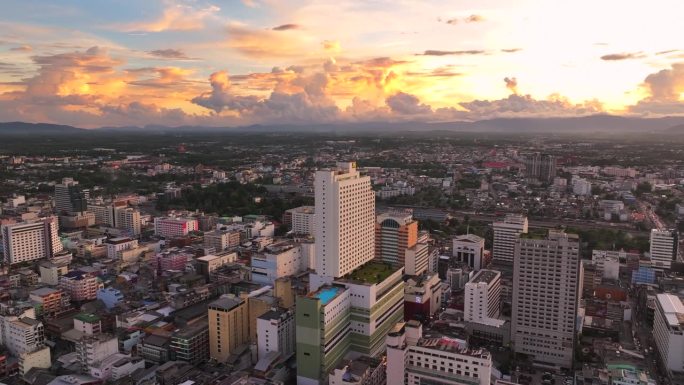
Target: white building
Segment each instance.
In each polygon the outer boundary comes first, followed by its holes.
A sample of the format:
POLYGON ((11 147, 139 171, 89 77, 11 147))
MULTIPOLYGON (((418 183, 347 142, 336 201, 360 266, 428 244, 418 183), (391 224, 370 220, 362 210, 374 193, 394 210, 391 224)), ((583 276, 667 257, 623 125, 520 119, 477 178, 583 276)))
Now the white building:
POLYGON ((635 255, 638 261, 638 254, 623 252, 625 251, 596 250, 592 250, 592 261, 596 266, 597 269, 602 272, 602 277, 611 280, 617 280, 619 276, 620 259, 626 259, 628 255, 635 255))
POLYGON ((90 367, 90 375, 103 381, 109 380, 116 381, 131 374, 136 370, 145 368, 145 362, 143 358, 139 357, 130 357, 129 355, 120 353, 115 353, 90 367))
POLYGON ((32 351, 23 353, 19 355, 19 372, 24 375, 32 368, 39 368, 46 369, 50 368, 52 363, 51 358, 50 348, 47 346, 37 348, 32 351))
POLYGON ((684 372, 684 306, 679 297, 671 294, 657 294, 656 308, 654 317, 653 330, 653 335, 663 366, 671 371, 684 372))
POLYGON ((13 318, 6 318, 2 326, 4 326, 2 331, 3 335, 3 343, 14 356, 18 356, 24 353, 29 353, 43 347, 45 341, 43 324, 35 319, 27 317, 13 318))
POLYGON ((404 260, 405 266, 405 274, 416 276, 420 275, 428 271, 429 265, 429 247, 427 243, 417 243, 413 247, 406 249, 404 260))
POLYGON ((491 354, 485 349, 470 349, 466 341, 455 339, 440 335, 428 336, 423 335, 422 325, 416 321, 410 321, 406 323, 400 323, 387 335, 387 384, 398 385, 437 384, 468 384, 487 385, 491 384, 492 366, 491 354))
POLYGON ((291 230, 294 234, 305 235, 314 235, 315 207, 313 206, 302 206, 288 210, 291 215, 291 230))
POLYGON ((75 346, 79 361, 83 368, 89 370, 98 367, 100 363, 106 359, 106 358, 118 353, 118 341, 117 337, 103 334, 98 334, 100 335, 85 336, 76 342, 75 346))
POLYGON ((309 267, 308 254, 306 248, 313 248, 313 244, 307 243, 296 243, 285 242, 267 246, 265 252, 252 255, 251 259, 252 279, 254 282, 273 285, 276 279, 293 275, 305 270, 309 267))
POLYGON ((8 264, 14 264, 31 261, 43 258, 50 258, 63 251, 63 246, 60 240, 58 232, 58 221, 54 216, 42 219, 23 223, 3 225, 0 228, 2 235, 2 242, 5 259, 8 264))
POLYGON ((106 241, 107 253, 107 258, 117 260, 121 259, 122 252, 134 249, 138 247, 138 241, 130 238, 122 237, 117 238, 113 238, 106 241))
POLYGON ((676 230, 664 230, 652 229, 650 237, 650 252, 651 260, 657 264, 657 267, 664 269, 670 269, 672 262, 678 258, 679 237, 676 230))
POLYGON ((546 239, 522 238, 516 244, 516 252, 513 277, 513 297, 511 339, 515 352, 533 356, 533 364, 539 367, 555 370, 572 367, 575 343, 575 328, 582 277, 580 268, 579 239, 576 235, 552 230, 546 239))
POLYGON ((493 222, 493 228, 494 234, 493 238, 492 257, 494 261, 501 262, 508 264, 513 264, 515 249, 515 244, 520 235, 528 232, 528 221, 525 216, 512 214, 507 214, 503 222, 493 222))
POLYGON ((591 195, 592 185, 588 180, 581 178, 572 178, 572 186, 573 194, 582 196, 586 196, 591 195))
POLYGON ((114 227, 120 229, 125 230, 132 236, 136 236, 141 234, 141 215, 139 211, 135 209, 128 207, 124 207, 120 208, 115 208, 114 211, 115 223, 114 227))
POLYGON ((240 245, 241 237, 240 232, 235 230, 222 230, 218 229, 208 232, 204 233, 204 247, 209 248, 213 248, 215 252, 219 252, 224 251, 230 248, 234 248, 240 245))
POLYGON ((319 275, 335 278, 345 275, 374 258, 375 216, 375 198, 371 186, 370 177, 360 175, 354 162, 347 163, 338 163, 336 170, 321 170, 316 172, 315 179, 315 207, 316 271, 319 275))
POLYGON ((464 314, 464 320, 468 322, 473 322, 485 324, 498 323, 505 322, 498 320, 500 313, 501 291, 501 273, 494 270, 481 270, 465 285, 464 314))
POLYGON ((286 359, 295 353, 295 318, 294 311, 285 309, 274 309, 258 317, 256 322, 257 332, 257 350, 259 359, 265 358, 269 352, 278 352, 282 359, 286 359))
POLYGON ((473 234, 468 234, 466 235, 460 235, 455 237, 452 242, 452 256, 454 256, 457 261, 464 263, 471 267, 476 271, 482 269, 484 261, 483 262, 485 242, 483 238, 473 234))
POLYGON ((154 220, 155 235, 167 238, 175 238, 187 236, 191 232, 198 230, 198 221, 193 218, 169 217, 156 217, 154 220))

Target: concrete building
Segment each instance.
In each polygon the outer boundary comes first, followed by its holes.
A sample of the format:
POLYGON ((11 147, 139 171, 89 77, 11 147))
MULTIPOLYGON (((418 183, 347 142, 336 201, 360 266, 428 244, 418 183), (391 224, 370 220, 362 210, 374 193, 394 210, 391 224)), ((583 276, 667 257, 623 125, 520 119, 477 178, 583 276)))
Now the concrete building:
POLYGON ((164 275, 165 272, 174 271, 185 271, 186 264, 194 258, 194 255, 191 250, 187 250, 182 248, 172 248, 170 249, 166 249, 156 254, 150 261, 150 265, 157 274, 159 276, 164 275))
POLYGON ((429 270, 430 252, 428 244, 424 242, 418 242, 413 247, 406 249, 404 260, 405 266, 405 274, 415 276, 423 274, 429 270))
POLYGON ((577 235, 551 230, 545 239, 525 238, 519 239, 515 247, 512 318, 511 334, 515 352, 534 356, 533 364, 539 367, 555 370, 572 367, 575 343, 575 327, 582 280, 580 267, 579 242, 577 235))
POLYGON ((39 347, 32 351, 21 353, 19 356, 19 373, 24 376, 30 369, 35 368, 48 369, 52 366, 50 348, 47 346, 39 347))
POLYGON ((442 305, 442 295, 444 286, 437 273, 424 273, 423 275, 411 277, 405 282, 404 299, 404 320, 415 320, 426 321, 440 309, 442 305))
POLYGON ((73 316, 74 324, 74 329, 78 331, 84 335, 94 335, 98 334, 102 332, 102 325, 101 318, 95 314, 85 313, 80 313, 73 316))
POLYGON ((397 324, 387 337, 387 384, 398 385, 433 384, 454 384, 487 385, 491 384, 492 366, 491 354, 485 349, 470 349, 465 341, 434 333, 424 336, 422 326, 417 320, 397 324))
POLYGON ((249 343, 249 322, 247 301, 239 298, 225 296, 215 301, 210 303, 208 307, 209 337, 210 357, 220 362, 226 362, 229 356, 233 353, 241 346, 249 343))
POLYGON ((111 259, 120 260, 122 259, 122 255, 124 251, 135 249, 138 247, 138 241, 134 239, 125 237, 119 237, 108 239, 105 243, 107 250, 107 258, 111 259))
POLYGON ((257 351, 259 359, 265 358, 268 353, 275 352, 279 354, 281 359, 286 359, 295 353, 295 315, 294 311, 281 308, 277 308, 267 312, 258 317, 256 325, 257 331, 257 351))
POLYGON ((59 284, 59 277, 67 273, 68 271, 68 263, 55 263, 49 260, 44 260, 39 262, 40 282, 44 284, 55 286, 59 284))
POLYGON ((118 339, 114 336, 103 334, 98 334, 96 335, 84 335, 75 345, 75 353, 76 351, 80 363, 83 369, 89 371, 93 368, 97 367, 106 358, 118 353, 118 339))
POLYGON ((387 384, 386 379, 386 368, 384 360, 377 358, 362 356, 353 360, 343 360, 331 373, 329 377, 329 385, 382 385, 387 384))
POLYGON ((499 319, 501 308, 501 273, 494 270, 481 270, 465 285, 464 316, 465 322, 473 322, 486 324, 493 323, 504 323, 499 319))
POLYGON ((198 221, 193 218, 169 217, 156 217, 154 220, 155 235, 166 238, 172 239, 186 236, 191 232, 198 230, 198 221))
POLYGON ((591 195, 592 189, 592 184, 588 180, 581 178, 573 177, 572 182, 572 188, 573 194, 581 196, 587 196, 591 195))
POLYGON ((63 290, 46 287, 34 290, 29 293, 29 299, 34 303, 38 305, 37 310, 38 314, 50 317, 62 313, 70 308, 70 298, 63 290))
POLYGON ((210 356, 210 350, 209 329, 208 320, 204 319, 184 327, 175 331, 170 339, 169 346, 170 355, 172 360, 187 362, 197 366, 207 361, 210 356))
POLYGON ((528 232, 528 221, 525 216, 512 214, 507 214, 503 222, 493 222, 493 229, 494 234, 493 238, 492 257, 494 261, 501 263, 512 265, 514 261, 515 245, 520 235, 528 232))
POLYGON ((631 255, 638 259, 640 255, 622 251, 600 250, 592 250, 592 261, 596 266, 597 269, 600 273, 602 278, 613 280, 617 280, 619 276, 620 260, 625 260, 631 255))
POLYGON ((101 361, 96 363, 91 367, 89 372, 91 376, 103 381, 116 381, 130 375, 137 370, 145 368, 145 361, 140 357, 131 357, 128 355, 120 353, 115 353, 105 358, 101 361))
POLYGON ((548 183, 552 182, 556 174, 556 157, 552 155, 536 153, 528 155, 524 157, 525 170, 525 178, 536 179, 548 183))
POLYGON ((2 325, 2 329, 3 337, 2 342, 10 353, 17 357, 22 354, 32 352, 44 346, 45 342, 44 328, 43 324, 35 319, 27 317, 14 317, 7 319, 6 317, 2 325))
POLYGON ((231 230, 213 230, 215 231, 206 232, 204 235, 204 248, 213 248, 215 252, 221 252, 229 249, 234 248, 240 245, 241 236, 239 231, 231 230))
POLYGON ((333 278, 341 277, 349 273, 359 266, 373 259, 375 254, 374 246, 375 214, 375 196, 372 190, 369 176, 361 176, 353 162, 338 163, 336 170, 318 170, 315 175, 315 211, 316 271, 318 275, 333 278))
POLYGON ((2 236, 3 251, 6 263, 11 265, 46 258, 51 258, 63 251, 63 246, 60 240, 58 232, 58 220, 54 217, 50 217, 39 220, 14 224, 2 225, 0 229, 2 236))
POLYGON ((405 266, 405 257, 408 249, 412 248, 416 245, 418 236, 418 222, 414 220, 410 213, 394 212, 381 214, 377 216, 375 226, 375 258, 383 262, 389 263, 395 266, 405 266))
POLYGON ((96 294, 96 298, 104 303, 107 309, 111 309, 123 301, 124 297, 123 293, 119 290, 111 287, 101 288, 97 290, 96 294))
POLYGON ((141 234, 141 215, 139 211, 135 209, 128 207, 123 207, 119 208, 115 208, 114 211, 115 223, 114 227, 118 229, 124 230, 131 236, 137 236, 141 234))
POLYGON ((671 294, 657 294, 656 299, 656 307, 653 326, 653 335, 658 352, 663 366, 669 371, 684 372, 684 306, 679 297, 671 294))
POLYGON ((485 267, 484 255, 485 239, 473 234, 456 236, 452 242, 452 255, 456 261, 469 265, 473 270, 477 271, 485 267))
POLYGON ((203 275, 208 279, 212 273, 222 266, 232 263, 237 262, 237 253, 233 252, 217 252, 217 253, 196 258, 198 273, 203 275))
POLYGON ((92 273, 88 273, 78 270, 74 270, 60 277, 60 288, 66 292, 72 300, 77 302, 93 300, 97 298, 97 290, 103 286, 98 277, 92 273))
POLYGON ((307 252, 306 248, 312 248, 314 244, 285 242, 267 246, 263 252, 252 255, 251 259, 252 279, 255 283, 265 284, 273 286, 275 281, 279 278, 290 276, 306 270, 309 266, 309 256, 311 252, 307 252))
POLYGON ((296 343, 297 385, 322 385, 327 383, 329 373, 341 360, 348 351, 351 343, 350 337, 351 331, 350 317, 351 313, 350 292, 346 287, 337 285, 331 286, 326 285, 307 295, 298 297, 296 309, 296 343))
POLYGON ((286 215, 289 214, 290 226, 292 233, 299 235, 314 235, 315 213, 315 206, 302 206, 288 210, 286 215))
POLYGON ((677 230, 664 230, 652 229, 650 237, 650 252, 651 260, 656 263, 656 268, 665 269, 669 270, 673 261, 678 258, 679 236, 677 230))
POLYGON ((63 178, 62 183, 55 185, 55 191, 54 195, 55 207, 57 214, 73 215, 87 211, 87 199, 86 195, 80 188, 77 181, 75 181, 71 178, 63 178))

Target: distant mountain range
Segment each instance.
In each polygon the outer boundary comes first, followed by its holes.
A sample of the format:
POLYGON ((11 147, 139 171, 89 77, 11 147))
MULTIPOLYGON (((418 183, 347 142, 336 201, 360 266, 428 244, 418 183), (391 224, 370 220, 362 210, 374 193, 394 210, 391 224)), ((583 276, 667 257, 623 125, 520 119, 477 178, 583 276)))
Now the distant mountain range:
POLYGON ((132 132, 143 133, 228 132, 244 133, 249 132, 304 132, 327 133, 394 133, 440 131, 453 132, 528 133, 576 133, 580 134, 601 133, 645 133, 678 134, 684 133, 684 117, 641 118, 606 115, 594 115, 581 117, 535 118, 500 118, 470 122, 461 121, 451 122, 377 122, 355 123, 331 123, 296 125, 256 125, 233 127, 184 126, 174 127, 151 125, 140 127, 129 126, 125 127, 104 127, 89 130, 65 125, 56 125, 52 124, 15 122, 0 123, 0 135, 29 135, 40 134, 49 135, 62 134, 132 132))

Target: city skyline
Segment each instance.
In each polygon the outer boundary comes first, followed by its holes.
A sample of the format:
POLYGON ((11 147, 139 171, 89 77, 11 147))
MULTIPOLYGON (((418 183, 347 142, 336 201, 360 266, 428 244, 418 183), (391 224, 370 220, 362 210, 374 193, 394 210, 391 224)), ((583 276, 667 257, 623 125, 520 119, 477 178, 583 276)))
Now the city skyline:
POLYGON ((649 6, 613 1, 558 4, 532 0, 512 3, 497 0, 474 2, 363 2, 299 1, 287 3, 261 0, 224 2, 167 0, 143 2, 96 2, 72 1, 62 4, 33 0, 6 2, 0 22, 0 121, 22 121, 67 124, 82 127, 140 125, 187 125, 232 126, 255 124, 302 124, 340 122, 417 121, 425 122, 464 121, 502 117, 582 116, 600 113, 646 117, 683 114, 684 48, 678 42, 678 12, 662 12, 680 7, 676 2, 663 0, 649 6))

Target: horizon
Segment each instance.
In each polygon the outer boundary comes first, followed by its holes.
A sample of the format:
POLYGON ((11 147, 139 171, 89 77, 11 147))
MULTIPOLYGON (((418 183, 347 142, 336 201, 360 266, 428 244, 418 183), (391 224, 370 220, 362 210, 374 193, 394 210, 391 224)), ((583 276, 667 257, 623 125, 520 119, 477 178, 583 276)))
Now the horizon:
POLYGON ((42 0, 10 1, 0 22, 0 120, 58 124, 89 128, 108 126, 176 126, 237 127, 280 124, 295 125, 375 123, 469 121, 509 118, 575 117, 601 115, 647 118, 684 115, 684 51, 671 27, 677 24, 676 12, 664 13, 660 10, 678 8, 674 0, 661 0, 651 7, 616 2, 553 4, 532 0, 512 4, 499 0, 480 2, 359 2, 246 0, 227 3, 206 1, 168 0, 144 2, 99 2, 95 5, 80 0, 58 5, 42 0))

